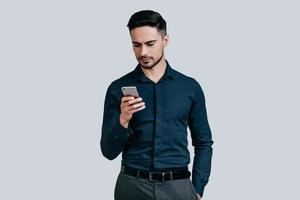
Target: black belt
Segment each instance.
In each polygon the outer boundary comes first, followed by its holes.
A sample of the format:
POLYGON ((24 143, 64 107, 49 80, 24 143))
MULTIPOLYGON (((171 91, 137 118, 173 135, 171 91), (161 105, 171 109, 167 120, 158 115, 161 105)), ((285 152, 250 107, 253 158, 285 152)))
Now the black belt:
POLYGON ((169 170, 157 172, 149 172, 143 171, 129 167, 127 167, 123 165, 121 168, 121 173, 122 173, 133 176, 137 178, 142 178, 147 179, 152 182, 157 181, 162 181, 162 182, 166 181, 189 178, 191 174, 188 170, 189 169, 185 168, 180 170, 169 170))

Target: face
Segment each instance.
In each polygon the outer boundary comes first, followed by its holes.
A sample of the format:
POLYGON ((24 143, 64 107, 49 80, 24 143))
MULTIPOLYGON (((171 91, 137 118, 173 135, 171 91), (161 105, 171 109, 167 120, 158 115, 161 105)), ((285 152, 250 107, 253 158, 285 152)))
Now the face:
POLYGON ((135 56, 141 67, 142 67, 146 69, 150 69, 157 65, 164 57, 164 49, 167 45, 169 39, 168 35, 164 36, 154 27, 146 26, 142 26, 144 27, 139 27, 135 28, 130 31, 130 35, 132 40, 133 49, 135 56))

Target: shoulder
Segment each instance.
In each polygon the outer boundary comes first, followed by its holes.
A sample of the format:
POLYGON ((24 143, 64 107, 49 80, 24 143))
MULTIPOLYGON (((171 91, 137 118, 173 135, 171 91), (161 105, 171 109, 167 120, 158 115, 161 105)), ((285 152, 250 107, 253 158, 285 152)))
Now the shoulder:
POLYGON ((182 88, 191 95, 192 98, 196 101, 198 101, 204 98, 204 93, 202 88, 198 80, 195 78, 182 73, 176 70, 174 70, 175 79, 177 83, 176 85, 179 85, 180 88, 182 88))
POLYGON ((199 87, 201 88, 200 84, 195 78, 182 73, 183 72, 176 71, 178 70, 173 69, 173 72, 175 77, 179 82, 183 82, 184 84, 189 86, 195 88, 199 89, 199 87))

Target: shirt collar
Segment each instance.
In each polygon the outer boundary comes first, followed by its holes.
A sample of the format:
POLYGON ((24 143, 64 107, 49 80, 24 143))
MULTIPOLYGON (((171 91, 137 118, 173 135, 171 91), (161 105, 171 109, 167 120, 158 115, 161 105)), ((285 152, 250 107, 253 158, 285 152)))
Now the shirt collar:
MULTIPOLYGON (((134 72, 135 75, 139 81, 144 82, 153 82, 147 77, 146 77, 140 65, 141 64, 138 64, 135 69, 134 72)), ((174 71, 167 60, 165 60, 167 65, 166 69, 163 76, 162 76, 161 80, 163 80, 169 78, 172 80, 174 79, 174 71)))

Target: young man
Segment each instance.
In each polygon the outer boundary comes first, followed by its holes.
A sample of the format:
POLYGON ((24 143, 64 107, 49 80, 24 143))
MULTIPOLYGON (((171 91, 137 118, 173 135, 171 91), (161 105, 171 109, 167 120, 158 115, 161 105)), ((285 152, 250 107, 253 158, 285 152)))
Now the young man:
POLYGON ((104 156, 111 160, 115 158, 122 152, 122 167, 116 183, 114 196, 116 200, 193 200, 201 199, 205 186, 209 179, 211 169, 212 147, 213 142, 207 116, 204 94, 199 84, 196 80, 173 69, 165 58, 164 49, 168 43, 169 37, 166 30, 166 23, 159 13, 149 10, 142 10, 132 15, 127 26, 132 40, 133 48, 138 64, 133 71, 114 81, 109 86, 106 94, 102 128, 101 149, 104 156), (191 181, 188 166, 190 159, 187 137, 187 127, 189 127, 195 154, 194 158, 191 181), (121 88, 125 86, 136 86, 140 97, 123 96, 121 88))

